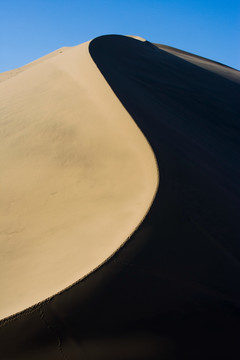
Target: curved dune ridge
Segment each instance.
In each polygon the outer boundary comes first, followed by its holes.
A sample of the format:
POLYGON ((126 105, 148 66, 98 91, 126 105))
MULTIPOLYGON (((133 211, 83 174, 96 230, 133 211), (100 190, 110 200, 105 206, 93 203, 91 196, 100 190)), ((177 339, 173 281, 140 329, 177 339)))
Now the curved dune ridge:
POLYGON ((0 317, 5 318, 55 294, 80 279, 97 267, 121 246, 140 223, 151 205, 158 183, 158 171, 154 155, 147 141, 130 116, 118 100, 90 57, 88 49, 89 42, 70 49, 57 51, 11 74, 0 86, 1 110, 0 164, 1 168, 0 237, 1 260, 0 299, 0 317))
POLYGON ((16 314, 0 321, 0 358, 7 360, 56 360, 60 359, 117 360, 211 360, 216 359, 239 360, 240 313, 239 178, 239 133, 240 95, 239 72, 219 63, 163 45, 150 43, 142 38, 117 35, 105 35, 79 46, 54 53, 16 72, 2 76, 1 97, 5 101, 1 111, 6 119, 1 123, 0 160, 5 172, 1 179, 1 220, 5 230, 4 234, 2 263, 5 275, 1 281, 3 316, 16 314), (158 187, 158 166, 161 181, 158 187), (26 308, 39 301, 34 307, 26 308))

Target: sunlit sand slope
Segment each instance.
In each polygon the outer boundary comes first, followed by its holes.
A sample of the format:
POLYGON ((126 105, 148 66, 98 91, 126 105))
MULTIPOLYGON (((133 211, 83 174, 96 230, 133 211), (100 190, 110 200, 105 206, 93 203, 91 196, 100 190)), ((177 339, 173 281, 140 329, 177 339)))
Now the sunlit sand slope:
POLYGON ((240 276, 239 215, 239 141, 240 87, 238 83, 239 71, 228 68, 226 77, 225 66, 206 60, 202 60, 191 54, 173 53, 172 48, 163 50, 150 43, 128 37, 111 35, 97 38, 90 42, 89 49, 92 59, 122 104, 147 138, 157 159, 161 177, 159 186, 151 208, 142 223, 120 250, 102 266, 74 286, 29 310, 0 323, 1 354, 4 360, 56 360, 60 359, 117 360, 220 360, 239 360, 240 314, 240 295, 239 280, 240 276))
POLYGON ((69 47, 65 47, 58 49, 38 59, 19 68, 18 68, 1 73, 0 74, 0 83, 9 79, 17 75, 22 72, 27 70, 35 66, 36 65, 41 63, 48 59, 49 59, 70 49, 72 49, 69 47))
POLYGON ((9 79, 2 82, 0 86, 1 107, 0 112, 0 239, 1 261, 0 284, 0 317, 3 318, 35 304, 58 292, 83 277, 98 266, 123 244, 139 224, 150 207, 158 182, 158 171, 153 152, 145 138, 114 94, 89 55, 88 42, 64 52, 58 51, 24 67, 9 79))

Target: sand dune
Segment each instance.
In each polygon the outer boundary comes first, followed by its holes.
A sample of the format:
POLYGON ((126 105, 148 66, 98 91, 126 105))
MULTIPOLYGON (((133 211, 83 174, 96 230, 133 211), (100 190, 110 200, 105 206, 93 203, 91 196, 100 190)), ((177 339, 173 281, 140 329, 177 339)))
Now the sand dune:
POLYGON ((39 301, 40 303, 0 322, 0 351, 3 359, 139 360, 174 359, 239 359, 240 313, 239 266, 239 169, 238 165, 239 141, 239 72, 218 63, 162 45, 155 45, 141 38, 110 35, 97 38, 88 43, 44 59, 2 83, 0 88, 3 101, 1 131, 1 147, 0 158, 4 171, 1 212, 1 226, 4 230, 1 245, 7 247, 3 252, 2 303, 2 317, 12 314, 39 301), (82 277, 83 279, 59 294, 51 296, 82 277), (114 255, 98 268, 114 251, 114 255), (161 178, 158 186, 158 165, 161 178))

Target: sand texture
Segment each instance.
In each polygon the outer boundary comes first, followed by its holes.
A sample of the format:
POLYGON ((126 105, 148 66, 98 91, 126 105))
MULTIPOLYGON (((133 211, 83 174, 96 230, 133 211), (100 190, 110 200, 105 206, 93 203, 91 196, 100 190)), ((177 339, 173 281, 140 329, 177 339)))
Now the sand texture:
POLYGON ((239 171, 239 142, 240 95, 239 72, 216 62, 172 48, 127 36, 109 35, 100 37, 48 59, 2 83, 3 113, 6 118, 1 126, 7 139, 1 137, 1 159, 6 175, 1 180, 4 187, 1 218, 6 229, 13 228, 13 222, 9 223, 11 205, 17 215, 14 229, 25 231, 25 236, 15 235, 16 246, 5 240, 3 244, 11 250, 5 250, 2 263, 5 275, 11 260, 14 264, 1 282, 3 309, 9 308, 9 314, 17 311, 21 286, 15 282, 18 276, 25 285, 25 293, 29 292, 29 279, 39 277, 25 307, 32 305, 36 294, 36 302, 49 296, 48 290, 53 290, 52 295, 77 280, 81 270, 83 279, 64 291, 18 314, 0 322, 0 349, 3 360, 67 360, 168 360, 239 359, 240 316, 239 171), (24 253, 33 272, 29 277, 23 263, 18 275, 19 251, 24 253), (25 203, 21 208, 14 207, 16 198, 25 203), (31 218, 31 227, 19 227, 31 218), (87 273, 107 259, 103 264, 86 277, 87 273), (161 179, 158 187, 158 171, 161 179), (79 233, 85 234, 79 241, 79 233))
POLYGON ((1 257, 0 296, 0 318, 6 317, 44 300, 75 282, 97 267, 122 245, 139 224, 148 210, 156 191, 158 180, 158 172, 154 155, 146 140, 130 116, 118 100, 90 57, 87 42, 64 53, 56 53, 26 67, 17 75, 2 83, 0 89, 1 105, 0 164, 1 168, 0 239, 1 257))

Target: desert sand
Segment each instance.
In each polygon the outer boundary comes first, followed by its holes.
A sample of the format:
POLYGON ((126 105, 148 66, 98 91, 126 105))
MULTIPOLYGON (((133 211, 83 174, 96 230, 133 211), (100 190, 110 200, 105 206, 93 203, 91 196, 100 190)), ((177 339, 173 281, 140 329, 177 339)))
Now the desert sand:
POLYGON ((12 120, 0 126, 10 138, 1 142, 4 151, 0 158, 6 172, 4 198, 3 225, 14 226, 6 220, 17 213, 15 228, 25 231, 25 238, 15 232, 16 243, 27 245, 22 248, 5 241, 4 245, 13 250, 3 256, 5 273, 11 258, 15 273, 5 277, 2 282, 4 312, 13 315, 0 322, 0 349, 3 360, 81 359, 96 360, 166 360, 239 359, 240 314, 239 181, 239 126, 240 104, 239 72, 226 66, 177 49, 126 36, 107 35, 50 57, 2 83, 3 113, 12 120), (18 274, 16 250, 27 257, 33 273, 28 276, 24 263, 18 274), (15 279, 20 279, 25 286, 26 294, 21 298, 29 300, 21 304, 23 311, 14 315, 19 305, 20 283, 16 285, 15 279), (15 204, 14 199, 24 200, 25 206, 12 213, 6 210, 15 204), (38 276, 39 283, 32 283, 34 290, 29 289, 30 280, 38 276), (32 227, 22 228, 19 225, 30 219, 32 227), (63 290, 79 277, 79 281, 63 290), (158 170, 161 175, 158 187, 158 170), (84 231, 84 239, 78 236, 84 231), (6 200, 7 193, 12 201, 6 200))

